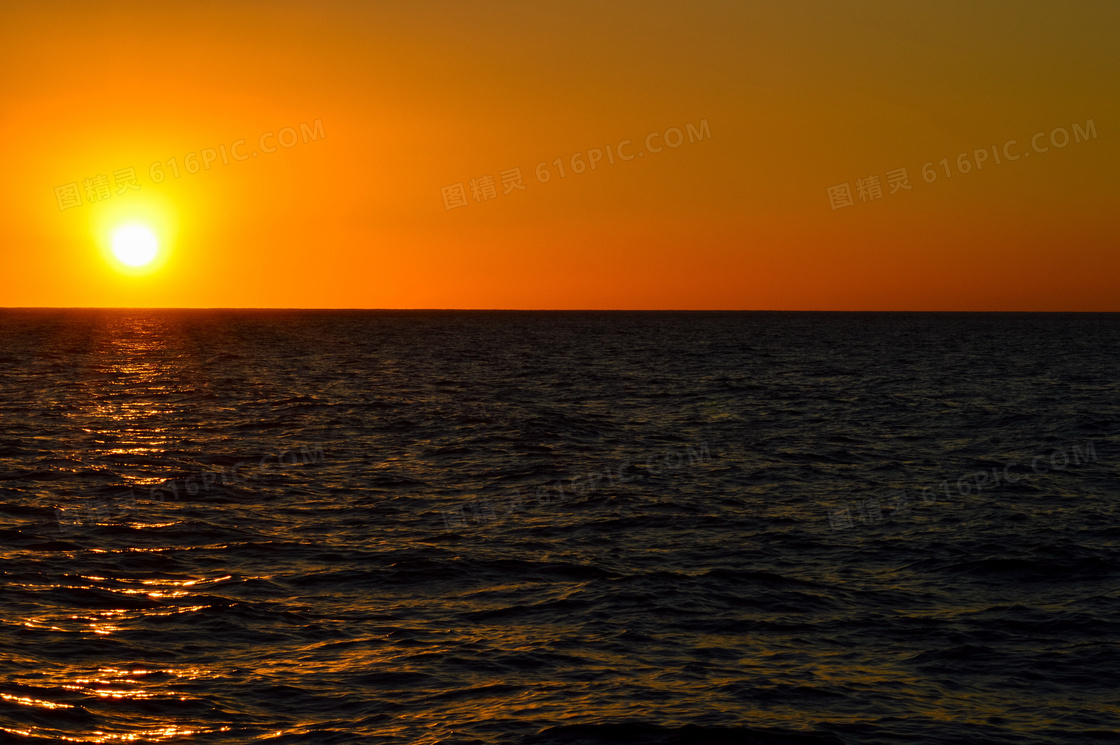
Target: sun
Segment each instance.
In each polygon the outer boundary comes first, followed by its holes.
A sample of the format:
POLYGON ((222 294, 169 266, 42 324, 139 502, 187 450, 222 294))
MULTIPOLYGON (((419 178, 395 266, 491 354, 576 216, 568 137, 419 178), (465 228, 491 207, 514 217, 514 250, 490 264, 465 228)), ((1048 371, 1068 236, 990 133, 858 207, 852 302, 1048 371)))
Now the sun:
POLYGON ((141 267, 150 263, 156 256, 158 252, 158 241, 154 233, 144 225, 135 224, 121 227, 114 232, 111 239, 112 251, 115 257, 124 264, 133 267, 141 267))
POLYGON ((122 200, 111 205, 112 200, 105 201, 103 210, 89 213, 89 236, 104 266, 114 274, 136 280, 151 277, 168 267, 178 244, 179 223, 178 210, 165 194, 142 194, 138 191, 130 200, 122 200))

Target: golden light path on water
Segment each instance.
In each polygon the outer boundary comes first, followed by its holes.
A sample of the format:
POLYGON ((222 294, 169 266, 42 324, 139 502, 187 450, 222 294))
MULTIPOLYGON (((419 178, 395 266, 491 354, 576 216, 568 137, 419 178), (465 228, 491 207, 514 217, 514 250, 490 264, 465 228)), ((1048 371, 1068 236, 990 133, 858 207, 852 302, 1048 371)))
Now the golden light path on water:
MULTIPOLYGON (((94 339, 95 354, 80 373, 79 385, 86 389, 85 408, 65 413, 85 436, 84 441, 75 443, 72 471, 117 472, 124 467, 126 480, 140 492, 167 479, 149 466, 165 454, 170 442, 170 424, 183 410, 172 402, 174 394, 188 385, 167 361, 160 326, 139 318, 123 320, 94 339)), ((8 583, 12 587, 38 593, 100 593, 144 600, 147 607, 100 608, 83 613, 33 612, 19 622, 23 628, 59 634, 63 640, 73 634, 107 639, 163 617, 197 613, 212 607, 208 604, 182 604, 200 585, 210 588, 234 578, 228 573, 194 579, 97 574, 76 574, 71 582, 38 583, 8 583)), ((180 684, 214 678, 218 671, 196 666, 151 668, 97 667, 93 674, 83 673, 80 664, 66 666, 49 675, 55 690, 72 692, 80 697, 75 704, 15 693, 0 693, 0 700, 18 706, 51 710, 76 710, 83 698, 112 702, 138 702, 172 698, 188 702, 189 696, 172 692, 180 684)), ((171 722, 136 729, 135 721, 126 733, 96 729, 81 737, 69 736, 50 727, 38 729, 0 728, 13 735, 48 737, 57 741, 86 743, 155 742, 230 730, 228 726, 208 728, 171 722)), ((90 547, 84 551, 91 555, 162 555, 182 550, 173 546, 108 548, 90 547)), ((132 530, 155 531, 177 525, 180 520, 135 520, 122 523, 132 530)), ((67 552, 74 565, 82 565, 82 552, 67 552)), ((96 525, 115 524, 98 519, 96 525)))

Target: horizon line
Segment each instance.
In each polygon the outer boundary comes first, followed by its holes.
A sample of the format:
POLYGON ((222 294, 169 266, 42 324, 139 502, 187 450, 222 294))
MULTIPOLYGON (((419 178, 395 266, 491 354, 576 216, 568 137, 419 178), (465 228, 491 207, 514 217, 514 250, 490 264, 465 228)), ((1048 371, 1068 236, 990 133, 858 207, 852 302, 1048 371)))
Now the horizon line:
POLYGON ((189 306, 0 306, 0 311, 26 310, 178 311, 337 311, 354 312, 358 311, 375 312, 481 312, 492 313, 499 312, 522 313, 531 312, 552 313, 761 313, 992 313, 1076 314, 1120 314, 1120 310, 957 310, 951 309, 929 310, 895 309, 890 310, 874 309, 736 309, 648 308, 626 309, 596 308, 562 309, 520 308, 383 308, 361 307, 214 307, 189 306))

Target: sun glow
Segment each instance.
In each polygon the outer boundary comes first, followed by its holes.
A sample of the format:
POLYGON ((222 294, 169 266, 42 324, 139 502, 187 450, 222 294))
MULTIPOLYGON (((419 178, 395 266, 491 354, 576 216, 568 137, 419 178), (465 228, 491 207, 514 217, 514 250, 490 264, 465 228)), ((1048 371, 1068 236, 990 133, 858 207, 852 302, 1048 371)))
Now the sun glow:
POLYGON ((112 238, 112 250, 115 257, 124 264, 134 267, 139 267, 147 265, 155 258, 158 251, 158 241, 154 233, 144 225, 130 225, 119 228, 115 231, 112 238))
POLYGON ((99 211, 90 213, 89 236, 99 250, 102 268, 106 268, 134 294, 140 286, 155 287, 152 283, 137 284, 134 280, 147 277, 152 278, 168 267, 176 251, 179 221, 178 210, 166 194, 142 194, 138 192, 127 200, 123 199, 111 204, 106 202, 99 211))

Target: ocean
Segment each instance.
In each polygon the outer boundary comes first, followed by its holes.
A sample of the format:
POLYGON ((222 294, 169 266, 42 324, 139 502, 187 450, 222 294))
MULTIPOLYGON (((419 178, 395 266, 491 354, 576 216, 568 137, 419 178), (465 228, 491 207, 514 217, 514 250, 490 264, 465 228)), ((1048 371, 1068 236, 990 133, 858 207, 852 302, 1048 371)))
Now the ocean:
POLYGON ((53 310, 0 310, 0 742, 360 743, 569 745, 775 743, 1076 743, 1120 741, 1120 469, 1120 317, 1103 314, 53 310))

